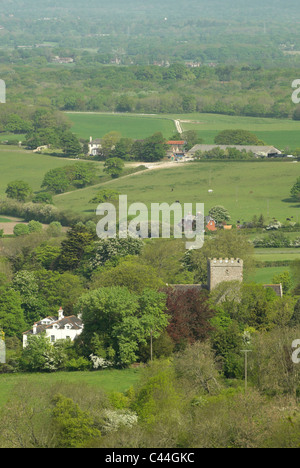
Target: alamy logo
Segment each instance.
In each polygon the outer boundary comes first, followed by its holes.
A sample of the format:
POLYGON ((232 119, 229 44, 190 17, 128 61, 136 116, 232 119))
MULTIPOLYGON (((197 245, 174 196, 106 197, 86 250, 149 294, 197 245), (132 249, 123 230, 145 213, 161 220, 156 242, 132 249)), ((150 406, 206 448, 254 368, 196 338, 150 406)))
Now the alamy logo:
POLYGON ((4 80, 0 80, 0 103, 6 103, 6 85, 4 80))
POLYGON ((118 238, 134 237, 145 238, 185 238, 190 241, 186 243, 186 249, 201 249, 204 243, 204 203, 195 203, 196 215, 192 215, 194 207, 192 203, 185 203, 182 208, 181 202, 176 202, 171 205, 164 203, 151 203, 150 213, 145 204, 139 202, 131 204, 128 208, 127 195, 119 195, 118 220, 117 218, 117 209, 115 205, 111 203, 103 203, 99 205, 96 212, 97 216, 101 216, 101 220, 97 223, 97 234, 99 238, 116 238, 118 229, 118 238))
POLYGON ((295 88, 295 90, 292 94, 292 102, 295 104, 299 104, 300 102, 300 79, 295 79, 292 84, 292 88, 295 88))

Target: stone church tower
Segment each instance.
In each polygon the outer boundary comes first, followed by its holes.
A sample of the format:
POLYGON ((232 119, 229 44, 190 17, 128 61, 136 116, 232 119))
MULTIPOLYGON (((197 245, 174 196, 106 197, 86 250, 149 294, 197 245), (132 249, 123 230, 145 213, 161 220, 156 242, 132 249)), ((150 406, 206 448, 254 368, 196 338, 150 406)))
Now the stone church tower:
POLYGON ((208 259, 208 287, 209 291, 213 290, 217 285, 225 281, 236 281, 243 282, 243 260, 239 259, 229 259, 208 259))

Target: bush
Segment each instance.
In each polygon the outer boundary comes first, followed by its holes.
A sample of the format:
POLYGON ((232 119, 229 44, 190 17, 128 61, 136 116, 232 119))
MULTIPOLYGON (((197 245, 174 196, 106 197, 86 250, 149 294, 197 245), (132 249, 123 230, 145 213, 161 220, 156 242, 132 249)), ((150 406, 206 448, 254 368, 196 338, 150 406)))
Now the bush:
POLYGON ((30 231, 28 225, 24 224, 17 224, 14 228, 14 235, 18 237, 19 236, 26 235, 30 233, 30 231))
POLYGON ((78 357, 80 358, 74 358, 68 361, 65 366, 67 371, 85 371, 90 369, 91 368, 91 364, 87 359, 83 357, 78 357))

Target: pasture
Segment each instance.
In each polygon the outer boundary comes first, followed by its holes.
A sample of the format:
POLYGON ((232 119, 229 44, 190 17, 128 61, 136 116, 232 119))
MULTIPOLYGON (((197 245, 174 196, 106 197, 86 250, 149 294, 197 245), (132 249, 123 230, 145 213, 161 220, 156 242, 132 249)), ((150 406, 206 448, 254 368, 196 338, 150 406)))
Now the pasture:
POLYGON ((100 138, 105 134, 111 131, 117 131, 121 133, 123 137, 128 137, 136 139, 141 139, 149 136, 156 132, 161 131, 168 140, 176 131, 174 120, 179 119, 183 131, 192 130, 196 130, 198 134, 206 144, 213 144, 215 136, 224 129, 243 129, 251 132, 255 134, 268 145, 272 145, 285 152, 293 149, 300 148, 300 121, 295 121, 287 119, 279 119, 237 116, 220 115, 216 114, 203 114, 197 113, 193 114, 140 115, 132 114, 70 113, 66 114, 73 124, 72 130, 78 137, 87 139, 91 136, 94 138, 100 138))
POLYGON ((157 132, 162 132, 165 138, 170 138, 176 131, 174 122, 170 119, 162 116, 149 116, 126 114, 70 113, 67 113, 69 120, 73 123, 72 132, 76 134, 78 138, 89 139, 91 135, 94 138, 100 138, 112 131, 117 131, 124 137, 135 139, 143 139, 152 135, 157 132))
POLYGON ((107 370, 91 372, 61 372, 42 374, 0 374, 0 407, 4 405, 9 399, 15 388, 28 384, 34 387, 49 389, 52 386, 59 386, 60 384, 74 386, 88 386, 96 390, 101 390, 105 392, 124 392, 137 383, 140 377, 141 371, 138 369, 129 368, 124 370, 107 370))
MULTIPOLYGON (((253 133, 268 145, 274 146, 283 151, 295 149, 300 147, 300 121, 296 121, 285 119, 278 119, 251 117, 221 115, 213 114, 189 114, 185 115, 176 116, 181 122, 182 129, 185 131, 190 130, 196 130, 199 136, 203 139, 205 144, 213 144, 215 136, 221 131, 227 129, 241 129, 249 131, 253 133)), ((172 118, 175 116, 168 116, 172 118)))
MULTIPOLYGON (((8 183, 17 180, 22 180, 28 183, 32 187, 33 191, 39 191, 43 179, 46 172, 52 169, 69 165, 74 164, 74 160, 50 156, 48 155, 38 154, 15 147, 0 147, 0 197, 5 196, 5 191, 8 183)), ((95 163, 99 168, 99 172, 101 175, 103 163, 95 163)))
POLYGON ((232 224, 249 221, 256 215, 263 214, 266 219, 270 221, 275 218, 282 222, 291 217, 299 223, 299 203, 292 202, 289 198, 290 190, 297 177, 298 163, 264 161, 260 162, 207 162, 179 164, 170 164, 168 168, 150 169, 132 176, 112 180, 106 184, 91 187, 71 193, 54 197, 57 207, 83 213, 95 213, 96 207, 87 202, 103 187, 114 189, 123 195, 128 195, 128 203, 141 202, 146 204, 149 209, 151 203, 160 203, 165 202, 171 204, 177 200, 181 203, 205 203, 205 215, 214 205, 223 205, 229 210, 232 224), (214 190, 210 194, 209 190, 214 190))

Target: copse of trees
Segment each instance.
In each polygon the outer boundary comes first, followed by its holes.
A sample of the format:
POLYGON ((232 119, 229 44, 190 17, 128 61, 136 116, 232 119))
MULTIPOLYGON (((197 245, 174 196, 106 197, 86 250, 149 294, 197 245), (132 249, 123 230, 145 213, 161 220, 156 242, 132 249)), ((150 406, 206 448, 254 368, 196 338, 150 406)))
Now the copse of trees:
POLYGON ((252 133, 248 131, 244 130, 237 129, 235 130, 225 130, 221 132, 216 136, 214 140, 216 144, 223 145, 246 145, 263 146, 266 144, 261 140, 260 140, 252 133))
POLYGON ((95 177, 95 173, 93 165, 80 162, 70 165, 60 168, 52 169, 46 173, 42 182, 41 187, 52 193, 63 193, 69 189, 76 188, 82 188, 92 183, 95 177))

